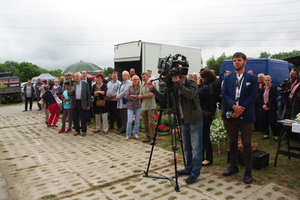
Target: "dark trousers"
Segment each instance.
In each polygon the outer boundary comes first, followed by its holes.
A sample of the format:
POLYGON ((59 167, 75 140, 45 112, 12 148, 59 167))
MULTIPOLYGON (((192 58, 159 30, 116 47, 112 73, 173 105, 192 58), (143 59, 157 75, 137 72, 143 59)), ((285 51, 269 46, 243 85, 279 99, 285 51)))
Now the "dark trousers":
POLYGON ((269 135, 269 124, 273 133, 273 136, 278 136, 278 127, 276 127, 277 119, 277 110, 273 110, 271 109, 267 111, 266 112, 263 108, 262 110, 262 114, 263 124, 264 131, 266 135, 269 135))
POLYGON ((109 122, 110 120, 109 124, 110 128, 114 128, 115 117, 116 119, 117 117, 117 125, 118 129, 121 128, 122 128, 121 119, 117 109, 117 101, 108 101, 109 113, 109 122))
POLYGON ((30 104, 30 109, 32 109, 32 97, 25 97, 25 110, 27 110, 28 106, 28 100, 30 104))
POLYGON ((41 104, 40 106, 39 102, 41 99, 40 94, 38 94, 36 95, 37 99, 37 105, 40 110, 41 108, 41 104))
POLYGON ((254 124, 254 129, 257 131, 265 131, 263 130, 262 113, 262 105, 260 104, 255 104, 255 116, 256 120, 254 124))
POLYGON ((245 168, 246 171, 251 171, 252 169, 252 163, 253 161, 252 152, 251 135, 252 137, 253 127, 254 123, 243 123, 238 119, 231 119, 229 120, 224 120, 224 126, 228 134, 229 142, 230 154, 230 158, 231 166, 236 167, 238 166, 238 139, 239 131, 241 132, 241 136, 243 148, 243 152, 245 168))
POLYGON ((124 131, 126 132, 127 121, 128 117, 127 112, 127 108, 122 108, 124 109, 118 109, 119 113, 119 115, 121 118, 121 131, 124 132, 124 131))
POLYGON ((213 162, 213 156, 212 143, 210 137, 210 127, 213 120, 212 115, 213 114, 206 114, 203 112, 203 146, 203 160, 207 160, 211 162, 213 162), (206 157, 205 155, 206 153, 206 157))
POLYGON ((73 119, 73 120, 75 131, 80 133, 79 122, 79 118, 80 116, 81 124, 82 132, 87 132, 86 115, 87 117, 86 110, 83 110, 81 104, 81 100, 76 100, 76 104, 74 109, 72 109, 73 119))

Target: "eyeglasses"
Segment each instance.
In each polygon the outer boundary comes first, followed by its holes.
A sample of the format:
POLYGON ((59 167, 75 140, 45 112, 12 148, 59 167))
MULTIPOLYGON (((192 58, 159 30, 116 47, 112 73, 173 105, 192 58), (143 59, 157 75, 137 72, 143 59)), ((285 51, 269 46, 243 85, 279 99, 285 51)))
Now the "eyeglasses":
POLYGON ((132 79, 135 80, 140 80, 138 79, 132 79))

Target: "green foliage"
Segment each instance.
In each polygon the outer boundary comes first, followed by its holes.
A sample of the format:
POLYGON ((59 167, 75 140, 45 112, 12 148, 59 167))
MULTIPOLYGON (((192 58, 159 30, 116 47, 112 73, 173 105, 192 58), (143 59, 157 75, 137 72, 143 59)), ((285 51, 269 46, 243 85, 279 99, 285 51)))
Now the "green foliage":
POLYGON ((20 77, 21 81, 21 82, 25 82, 33 78, 34 77, 38 76, 42 73, 49 73, 53 76, 56 77, 60 77, 61 75, 62 70, 60 69, 52 70, 50 71, 42 68, 34 64, 27 62, 22 62, 20 63, 12 61, 6 61, 5 63, 1 64, 0 65, 0 72, 13 72, 13 75, 16 76, 20 77))
POLYGON ((283 60, 284 59, 293 57, 300 56, 300 51, 298 50, 294 50, 290 52, 281 52, 276 54, 272 54, 267 52, 261 52, 259 58, 270 58, 283 60))
POLYGON ((110 73, 111 75, 114 70, 115 72, 114 68, 110 67, 106 68, 105 67, 103 72, 105 77, 107 77, 110 73))
POLYGON ((271 53, 265 52, 261 52, 259 58, 269 58, 271 55, 271 53))
POLYGON ((271 55, 270 59, 271 58, 276 59, 281 59, 281 60, 292 57, 299 56, 300 56, 300 51, 298 50, 294 50, 291 52, 279 52, 281 53, 271 55))
POLYGON ((215 59, 213 55, 211 58, 207 60, 206 64, 206 68, 209 69, 215 70, 215 74, 218 75, 220 73, 220 69, 223 61, 227 59, 232 59, 232 56, 226 56, 224 52, 221 56, 216 59, 215 59))

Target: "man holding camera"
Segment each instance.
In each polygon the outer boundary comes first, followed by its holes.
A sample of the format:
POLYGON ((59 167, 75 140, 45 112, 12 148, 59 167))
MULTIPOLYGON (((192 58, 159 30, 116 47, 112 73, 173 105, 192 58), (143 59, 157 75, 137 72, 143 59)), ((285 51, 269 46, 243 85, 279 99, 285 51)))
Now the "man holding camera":
MULTIPOLYGON (((200 176, 200 172, 202 164, 203 155, 202 134, 203 121, 199 98, 198 93, 198 87, 196 81, 192 80, 186 78, 186 75, 179 74, 171 77, 174 84, 172 87, 174 90, 173 96, 171 96, 171 100, 173 100, 173 104, 176 109, 176 113, 181 125, 180 125, 183 142, 184 151, 186 158, 187 164, 183 170, 178 170, 177 173, 179 175, 191 175, 185 180, 189 184, 195 182, 198 177, 200 176), (177 101, 174 102, 175 97, 177 101), (174 104, 177 102, 177 105, 174 104)), ((146 84, 149 88, 155 95, 160 101, 166 101, 167 93, 162 93, 157 90, 149 80, 146 84)), ((178 68, 183 68, 179 63, 178 68)))
POLYGON ((238 52, 233 55, 233 64, 235 69, 235 73, 231 73, 224 78, 222 93, 224 104, 223 103, 224 108, 223 113, 224 126, 228 134, 230 149, 230 160, 231 166, 222 174, 225 176, 229 176, 235 173, 239 172, 238 165, 238 140, 239 132, 241 132, 241 136, 244 156, 245 170, 244 183, 249 184, 252 182, 252 161, 253 163, 251 136, 253 131, 255 119, 255 111, 254 104, 258 91, 258 80, 256 76, 245 71, 245 66, 247 62, 247 58, 246 55, 240 52, 238 52))

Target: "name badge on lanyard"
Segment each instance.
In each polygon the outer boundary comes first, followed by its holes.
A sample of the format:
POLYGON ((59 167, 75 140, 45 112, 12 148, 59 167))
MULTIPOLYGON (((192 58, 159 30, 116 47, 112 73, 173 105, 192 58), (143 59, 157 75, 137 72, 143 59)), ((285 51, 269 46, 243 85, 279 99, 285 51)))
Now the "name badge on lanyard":
POLYGON ((236 94, 235 101, 237 105, 238 105, 238 104, 240 97, 242 85, 244 77, 245 74, 243 74, 240 76, 237 75, 236 80, 236 94))

